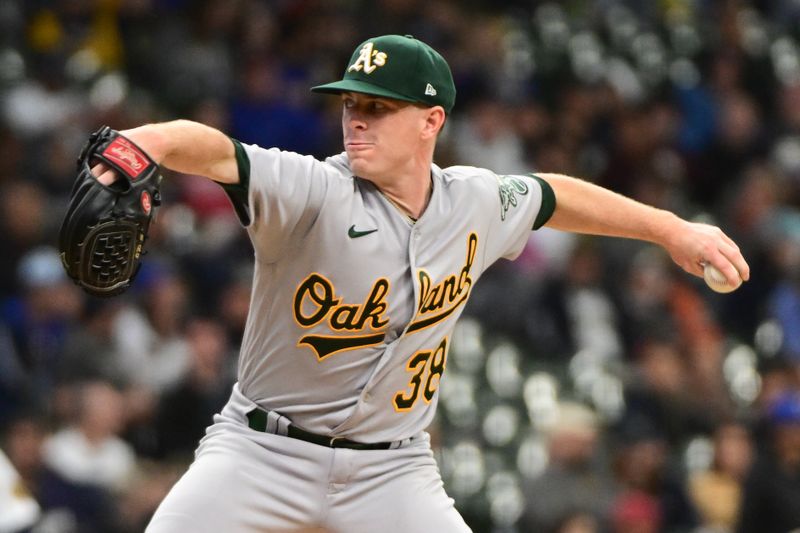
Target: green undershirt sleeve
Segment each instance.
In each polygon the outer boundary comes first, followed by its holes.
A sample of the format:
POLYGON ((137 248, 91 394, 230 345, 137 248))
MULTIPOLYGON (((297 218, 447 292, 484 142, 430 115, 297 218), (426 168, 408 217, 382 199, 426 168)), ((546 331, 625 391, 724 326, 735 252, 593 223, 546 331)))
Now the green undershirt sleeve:
POLYGON ((239 183, 231 184, 219 183, 228 196, 241 223, 245 226, 249 226, 251 222, 248 197, 250 172, 250 163, 248 155, 239 141, 231 138, 234 147, 239 177, 239 183))
POLYGON ((551 217, 556 207, 556 200, 554 192, 552 188, 548 182, 534 174, 530 174, 530 176, 539 182, 542 190, 542 196, 541 205, 532 229, 536 230, 543 226, 551 217))

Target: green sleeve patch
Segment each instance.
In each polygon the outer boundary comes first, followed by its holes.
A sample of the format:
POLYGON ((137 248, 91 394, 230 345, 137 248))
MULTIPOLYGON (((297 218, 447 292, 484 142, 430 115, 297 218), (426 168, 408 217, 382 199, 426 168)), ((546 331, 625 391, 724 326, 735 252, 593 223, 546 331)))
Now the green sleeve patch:
POLYGON ((234 147, 239 177, 239 183, 231 184, 222 183, 220 184, 228 196, 241 223, 245 226, 249 226, 251 222, 248 197, 250 173, 250 163, 248 155, 239 141, 231 138, 234 147))
POLYGON ((523 196, 528 194, 529 190, 526 182, 518 177, 507 175, 498 176, 498 184, 501 208, 500 219, 504 221, 508 212, 512 207, 516 207, 518 204, 517 196, 523 196))
POLYGON ((540 184, 542 191, 542 196, 541 205, 532 229, 536 230, 543 226, 551 217, 555 210, 556 204, 556 200, 554 192, 549 183, 535 174, 529 174, 540 184))

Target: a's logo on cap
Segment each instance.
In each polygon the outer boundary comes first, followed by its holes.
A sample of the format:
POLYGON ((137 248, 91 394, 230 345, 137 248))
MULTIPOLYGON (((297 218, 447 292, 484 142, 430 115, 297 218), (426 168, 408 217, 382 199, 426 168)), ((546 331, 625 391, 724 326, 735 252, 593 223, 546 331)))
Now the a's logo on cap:
POLYGON ((426 86, 424 93, 426 95, 432 96, 436 96, 437 92, 435 88, 429 83, 426 86))
POLYGON ((386 65, 387 55, 386 53, 375 50, 372 42, 367 42, 361 49, 358 57, 354 63, 348 67, 347 71, 349 72, 362 70, 367 74, 371 74, 376 68, 386 65))

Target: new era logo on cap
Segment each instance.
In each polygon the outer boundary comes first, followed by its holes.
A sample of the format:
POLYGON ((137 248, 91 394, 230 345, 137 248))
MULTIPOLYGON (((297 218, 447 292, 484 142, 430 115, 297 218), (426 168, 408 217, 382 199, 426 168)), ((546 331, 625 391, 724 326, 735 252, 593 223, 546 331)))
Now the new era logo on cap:
POLYGON ((427 95, 432 96, 436 96, 437 92, 435 88, 429 83, 426 86, 424 94, 427 95))

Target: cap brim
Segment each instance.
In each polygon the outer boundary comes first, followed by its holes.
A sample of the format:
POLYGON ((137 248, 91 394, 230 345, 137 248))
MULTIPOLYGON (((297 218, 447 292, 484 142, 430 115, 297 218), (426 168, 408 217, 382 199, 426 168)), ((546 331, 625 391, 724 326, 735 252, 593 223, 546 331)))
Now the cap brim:
POLYGON ((310 91, 318 93, 335 94, 340 94, 344 92, 354 92, 383 97, 412 102, 418 102, 418 100, 364 81, 344 79, 339 81, 312 87, 310 91))

